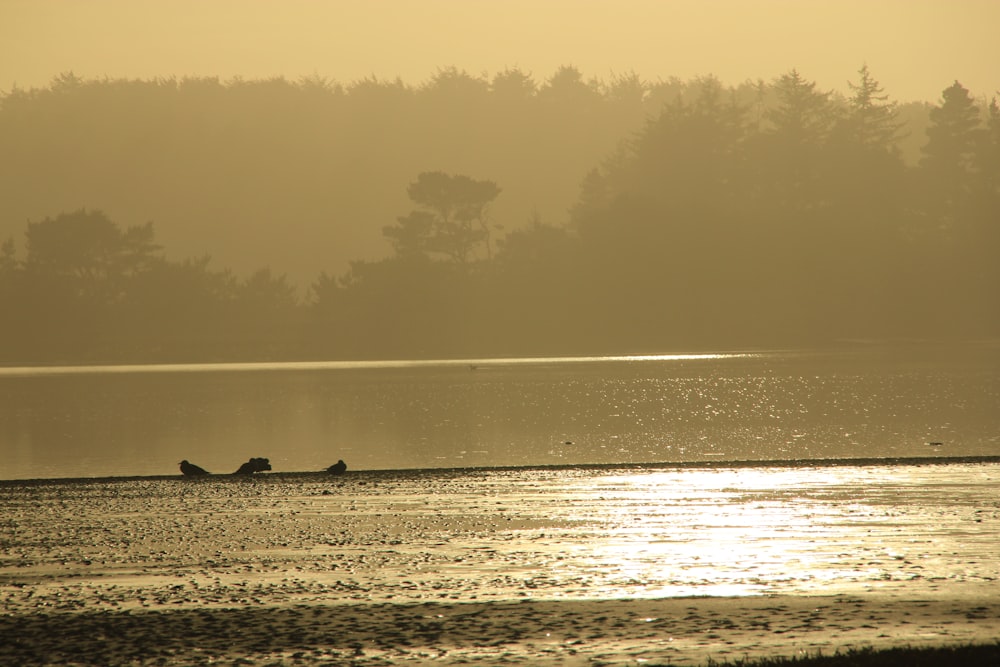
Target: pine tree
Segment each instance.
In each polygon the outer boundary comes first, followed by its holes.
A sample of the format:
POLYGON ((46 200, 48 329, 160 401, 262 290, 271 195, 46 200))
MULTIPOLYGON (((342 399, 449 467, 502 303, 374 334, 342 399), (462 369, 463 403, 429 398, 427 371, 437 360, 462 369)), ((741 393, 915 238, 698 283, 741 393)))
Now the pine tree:
POLYGON ((939 178, 946 178, 950 181, 963 178, 975 169, 975 157, 977 144, 982 133, 979 111, 967 89, 956 80, 953 85, 943 90, 943 104, 930 110, 931 125, 927 130, 928 143, 923 148, 924 156, 920 164, 939 178))
POLYGON ((867 149, 883 148, 892 151, 898 150, 895 144, 900 137, 900 130, 904 124, 899 121, 897 103, 888 101, 890 97, 885 94, 878 81, 873 78, 866 63, 859 71, 860 79, 857 84, 847 82, 852 94, 849 100, 850 112, 845 122, 849 133, 858 144, 867 149))
POLYGON ((794 69, 780 77, 774 85, 779 101, 778 106, 767 113, 767 118, 771 123, 775 134, 784 135, 792 141, 813 144, 818 144, 825 140, 834 119, 834 115, 829 99, 831 93, 817 91, 815 82, 807 81, 794 69))

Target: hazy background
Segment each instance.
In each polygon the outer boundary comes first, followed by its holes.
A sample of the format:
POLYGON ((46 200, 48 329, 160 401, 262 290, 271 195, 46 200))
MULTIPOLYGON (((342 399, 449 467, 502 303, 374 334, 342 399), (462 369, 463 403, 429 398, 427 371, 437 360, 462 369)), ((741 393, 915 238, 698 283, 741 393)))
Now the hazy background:
POLYGON ((0 2, 0 305, 12 324, 0 330, 0 353, 6 361, 360 358, 558 354, 810 345, 861 339, 996 337, 1000 331, 1000 225, 1000 118, 996 2, 320 2, 0 2))
POLYGON ((633 71, 647 79, 715 74, 725 83, 776 76, 793 66, 806 73, 822 88, 840 88, 864 60, 898 99, 933 101, 950 80, 957 77, 971 90, 989 94, 995 88, 1000 49, 995 30, 1000 23, 1000 4, 992 0, 517 0, 490 1, 444 0, 287 0, 279 3, 262 0, 178 0, 135 2, 131 0, 0 0, 0 90, 44 85, 56 74, 70 69, 83 77, 234 76, 253 77, 322 75, 346 82, 372 75, 421 83, 439 67, 455 66, 476 73, 516 66, 541 78, 568 63, 595 77, 633 71))

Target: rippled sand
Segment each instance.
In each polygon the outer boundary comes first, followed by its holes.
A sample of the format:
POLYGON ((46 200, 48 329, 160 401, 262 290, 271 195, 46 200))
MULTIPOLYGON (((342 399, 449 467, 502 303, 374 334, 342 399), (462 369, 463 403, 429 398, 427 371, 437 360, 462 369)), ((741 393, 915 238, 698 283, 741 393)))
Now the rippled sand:
POLYGON ((367 664, 461 664, 480 661, 531 664, 633 664, 642 660, 678 664, 864 646, 932 645, 993 640, 1000 635, 1000 464, 938 462, 932 465, 737 466, 353 472, 339 478, 310 474, 33 482, 0 482, 2 541, 0 545, 0 635, 15 638, 0 645, 0 664, 203 664, 213 661, 367 664))

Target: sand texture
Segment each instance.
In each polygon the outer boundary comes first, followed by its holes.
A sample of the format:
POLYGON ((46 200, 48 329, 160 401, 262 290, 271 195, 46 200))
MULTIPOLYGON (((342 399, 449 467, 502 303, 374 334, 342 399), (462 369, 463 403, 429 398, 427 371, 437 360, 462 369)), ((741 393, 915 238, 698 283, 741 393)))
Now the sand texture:
POLYGON ((780 468, 350 472, 344 475, 264 473, 250 478, 224 476, 0 483, 0 638, 0 664, 158 665, 243 664, 353 664, 698 665, 707 661, 812 653, 862 647, 921 646, 995 641, 1000 634, 1000 465, 959 465, 780 468))

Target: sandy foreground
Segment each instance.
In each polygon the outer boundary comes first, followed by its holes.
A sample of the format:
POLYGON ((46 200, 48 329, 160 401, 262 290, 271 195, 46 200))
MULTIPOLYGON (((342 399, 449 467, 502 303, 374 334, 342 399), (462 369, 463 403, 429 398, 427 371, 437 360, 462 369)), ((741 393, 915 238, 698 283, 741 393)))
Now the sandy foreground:
POLYGON ((343 477, 269 473, 248 479, 227 476, 0 483, 0 664, 353 664, 700 665, 708 661, 835 651, 858 647, 927 646, 996 641, 1000 636, 1000 468, 987 465, 884 470, 714 471, 706 477, 687 471, 522 471, 350 473, 343 477))

